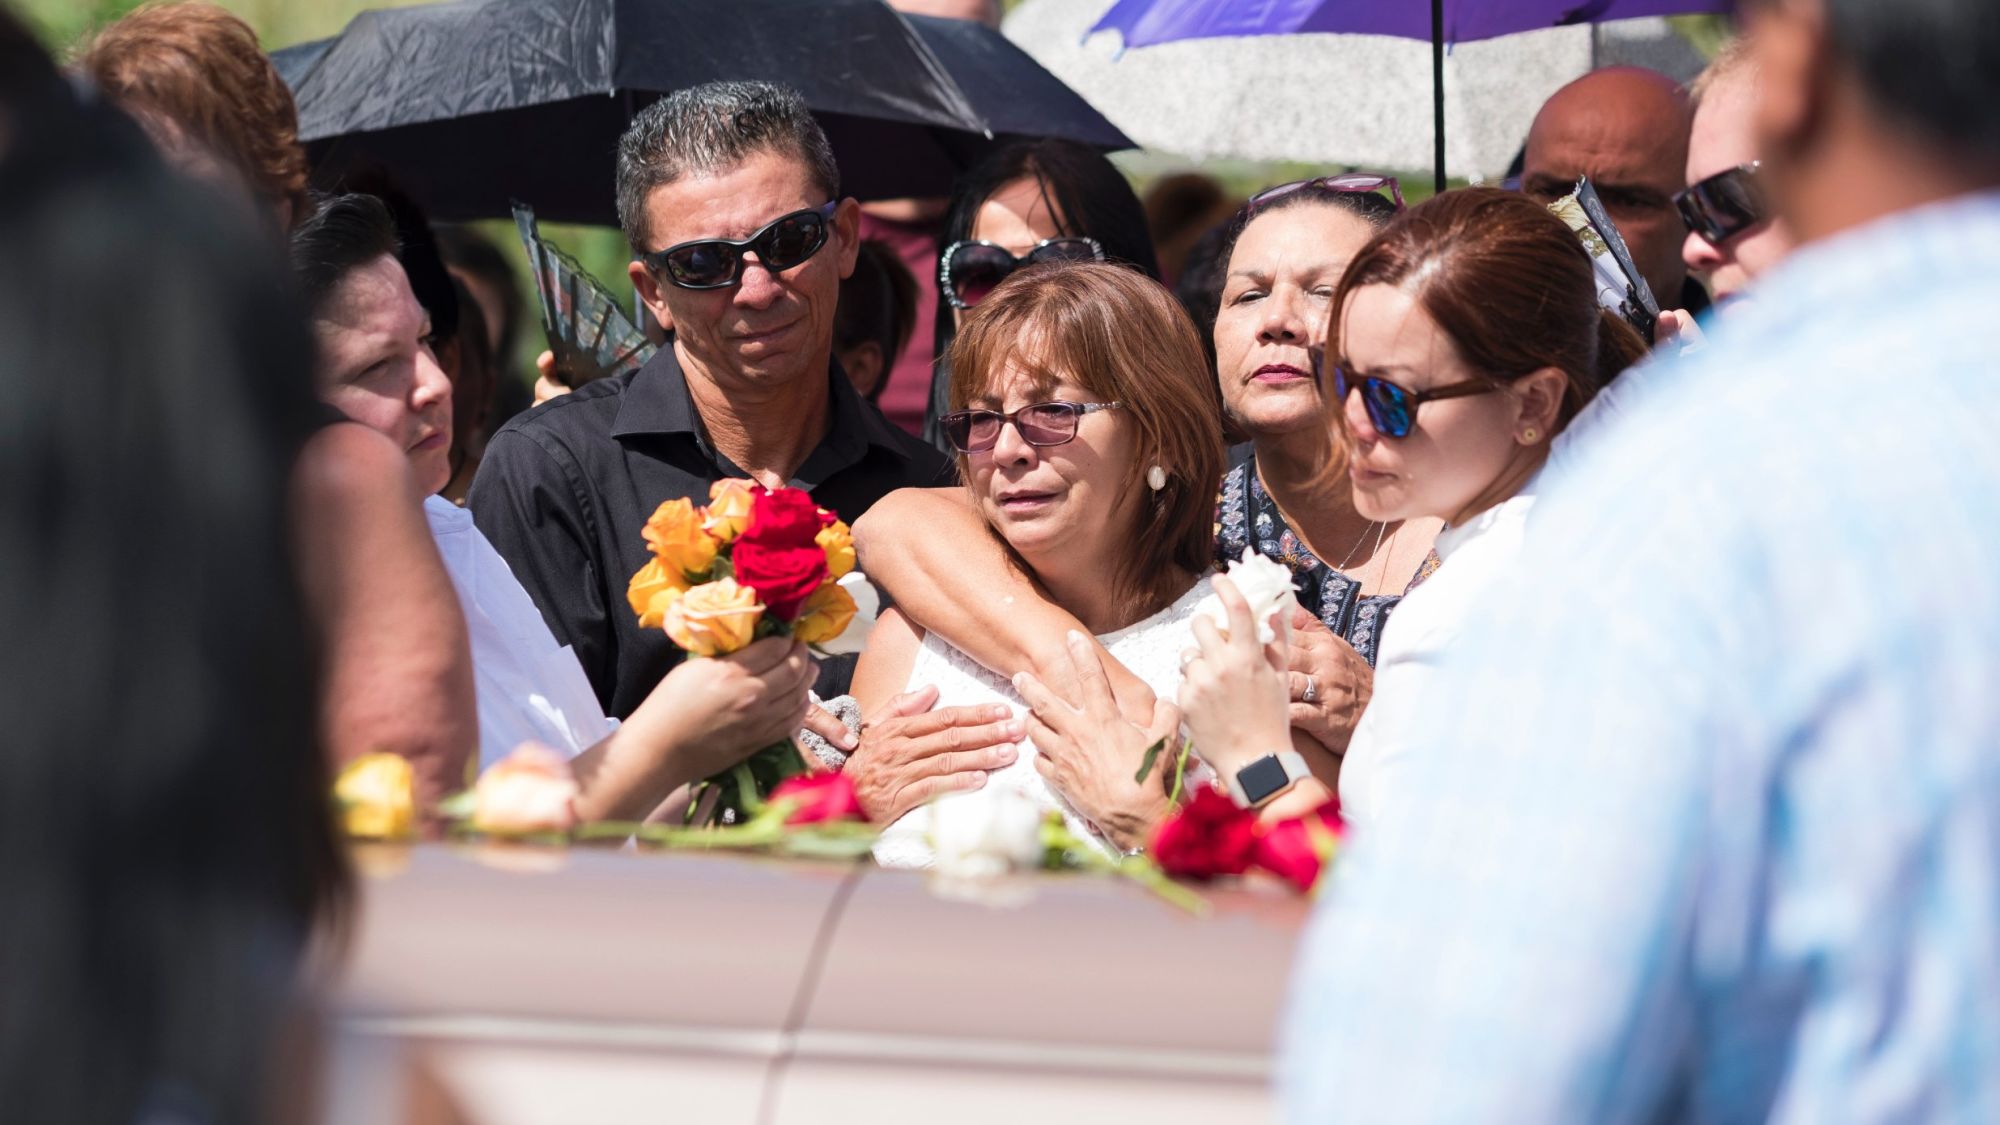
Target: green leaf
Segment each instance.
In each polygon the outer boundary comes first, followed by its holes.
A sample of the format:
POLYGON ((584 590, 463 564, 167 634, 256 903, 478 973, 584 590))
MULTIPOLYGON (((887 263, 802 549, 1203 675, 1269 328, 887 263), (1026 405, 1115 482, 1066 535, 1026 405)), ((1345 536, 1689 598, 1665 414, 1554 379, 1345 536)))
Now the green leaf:
POLYGON ((1167 740, 1163 737, 1149 746, 1144 752, 1140 766, 1134 777, 1135 784, 1143 784, 1152 770, 1159 754, 1165 746, 1167 740))

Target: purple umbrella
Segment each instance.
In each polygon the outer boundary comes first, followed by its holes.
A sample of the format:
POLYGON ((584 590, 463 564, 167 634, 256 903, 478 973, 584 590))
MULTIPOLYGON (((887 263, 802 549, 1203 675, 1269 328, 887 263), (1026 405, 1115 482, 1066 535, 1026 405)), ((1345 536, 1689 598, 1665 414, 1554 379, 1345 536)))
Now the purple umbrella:
POLYGON ((1733 0, 1432 0, 1427 7, 1410 0, 1119 0, 1091 30, 1117 30, 1128 47, 1141 47, 1185 39, 1286 34, 1306 32, 1386 35, 1432 42, 1436 187, 1445 190, 1443 56, 1445 45, 1555 27, 1670 14, 1727 12, 1734 8, 1733 0))

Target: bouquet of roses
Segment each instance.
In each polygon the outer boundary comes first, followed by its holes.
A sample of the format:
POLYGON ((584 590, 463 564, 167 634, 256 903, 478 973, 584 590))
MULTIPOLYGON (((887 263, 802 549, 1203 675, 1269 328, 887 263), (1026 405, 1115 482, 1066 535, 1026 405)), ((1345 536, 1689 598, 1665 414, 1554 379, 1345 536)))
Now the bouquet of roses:
MULTIPOLYGON (((697 507, 685 497, 660 504, 642 531, 654 557, 629 580, 628 599, 643 628, 661 628, 674 643, 695 658, 725 655, 767 636, 791 636, 826 654, 858 652, 875 617, 876 599, 866 580, 855 570, 855 551, 848 526, 799 489, 765 489, 747 480, 727 479, 712 484, 708 506, 697 507)), ((742 823, 778 785, 806 769, 797 750, 789 740, 762 749, 733 769, 698 785, 689 815, 705 807, 707 823, 742 823)))

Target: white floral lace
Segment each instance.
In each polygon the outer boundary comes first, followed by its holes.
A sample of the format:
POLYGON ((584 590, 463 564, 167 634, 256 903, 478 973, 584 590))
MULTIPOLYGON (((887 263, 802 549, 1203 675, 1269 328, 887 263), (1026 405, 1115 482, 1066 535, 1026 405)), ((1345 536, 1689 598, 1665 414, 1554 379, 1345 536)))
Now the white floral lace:
MULTIPOLYGON (((1130 627, 1098 637, 1107 650, 1162 698, 1175 698, 1180 682, 1180 653, 1194 645, 1191 623, 1198 603, 1210 592, 1210 582, 1205 576, 1166 609, 1130 627)), ((1026 706, 1009 682, 934 634, 927 634, 914 662, 905 691, 933 684, 939 689, 938 707, 1004 703, 1018 715, 1026 712, 1026 706)), ((1023 742, 1025 752, 1014 763, 990 774, 986 786, 969 796, 991 798, 1004 791, 1019 792, 1039 807, 1059 809, 1073 831, 1112 853, 1111 846, 1045 782, 1034 766, 1035 751, 1031 742, 1023 742)), ((895 867, 930 867, 935 859, 929 838, 930 810, 922 806, 885 828, 873 852, 879 864, 895 867)), ((1197 784, 1206 780, 1205 769, 1189 779, 1197 784)))

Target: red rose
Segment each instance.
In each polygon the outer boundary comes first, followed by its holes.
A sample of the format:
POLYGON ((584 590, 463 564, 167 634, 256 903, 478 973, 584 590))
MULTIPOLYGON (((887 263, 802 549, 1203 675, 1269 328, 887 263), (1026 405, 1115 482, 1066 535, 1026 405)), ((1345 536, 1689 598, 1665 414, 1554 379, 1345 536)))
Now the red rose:
POLYGON ((770 801, 795 800, 799 803, 786 817, 787 825, 800 825, 849 819, 866 820, 852 783, 843 773, 830 772, 796 776, 780 784, 771 794, 770 801))
POLYGON ((1337 801, 1330 800, 1304 816, 1291 818, 1268 826, 1256 839, 1253 860, 1255 865, 1284 879, 1302 893, 1310 893, 1318 881, 1324 866, 1344 832, 1345 825, 1339 814, 1337 801))
POLYGON ((754 497, 750 514, 739 543, 752 543, 767 549, 814 547, 816 537, 823 527, 819 509, 805 491, 784 487, 774 491, 760 491, 754 497))
POLYGON ((828 572, 826 556, 822 549, 810 543, 804 548, 772 548, 748 541, 747 536, 736 543, 731 554, 735 580, 740 585, 754 589, 771 617, 787 623, 797 620, 802 604, 823 584, 828 572))
POLYGON ((1232 800, 1210 787, 1197 788, 1190 800, 1157 828, 1149 851, 1165 874, 1202 881, 1223 875, 1240 875, 1247 870, 1256 844, 1256 813, 1238 807, 1232 800))

